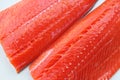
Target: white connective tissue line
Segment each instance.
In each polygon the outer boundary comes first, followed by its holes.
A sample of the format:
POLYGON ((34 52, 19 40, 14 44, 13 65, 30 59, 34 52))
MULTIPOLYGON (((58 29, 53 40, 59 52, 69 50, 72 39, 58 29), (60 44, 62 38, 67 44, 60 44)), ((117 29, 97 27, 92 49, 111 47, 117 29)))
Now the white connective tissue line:
MULTIPOLYGON (((5 54, 0 44, 0 80, 33 80, 30 75, 28 67, 24 70, 18 74, 18 72, 17 74, 14 68, 13 69, 5 54)), ((5 9, 18 2, 22 0, 0 0, 0 11, 1 11, 5 9)), ((116 73, 110 80, 120 80, 120 68, 116 73)), ((94 7, 93 8, 89 13, 97 7, 106 0, 98 0, 94 7)))

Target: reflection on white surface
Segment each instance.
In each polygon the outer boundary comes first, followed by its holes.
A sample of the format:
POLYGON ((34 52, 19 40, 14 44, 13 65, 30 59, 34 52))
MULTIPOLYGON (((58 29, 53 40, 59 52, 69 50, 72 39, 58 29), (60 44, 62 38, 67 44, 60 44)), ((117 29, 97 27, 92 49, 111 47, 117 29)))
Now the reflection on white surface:
MULTIPOLYGON (((5 54, 1 46, 0 47, 0 80, 33 80, 30 75, 28 67, 24 70, 18 74, 16 72, 14 68, 12 67, 7 58, 5 55, 5 54)), ((0 0, 0 11, 3 10, 8 7, 14 4, 19 1, 21 0, 0 0)), ((120 70, 115 74, 117 75, 115 75, 110 79, 113 80, 120 80, 120 70)), ((95 6, 92 10, 99 6, 104 0, 98 0, 97 4, 95 6)))

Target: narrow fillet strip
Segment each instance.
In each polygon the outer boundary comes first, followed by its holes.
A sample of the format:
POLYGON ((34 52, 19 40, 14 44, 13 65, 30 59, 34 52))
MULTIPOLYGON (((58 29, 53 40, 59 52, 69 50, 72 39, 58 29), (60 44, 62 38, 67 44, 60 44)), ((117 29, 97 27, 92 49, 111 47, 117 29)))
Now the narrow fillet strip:
MULTIPOLYGON (((9 32, 9 35, 6 35, 1 41, 3 47, 7 55, 10 60, 11 63, 13 64, 17 71, 18 72, 24 68, 26 66, 40 55, 43 50, 53 42, 68 28, 78 19, 84 15, 85 13, 89 11, 92 6, 93 6, 96 1, 97 0, 58 0, 52 4, 44 10, 38 13, 37 15, 30 19, 26 22, 18 27, 17 29, 13 30, 11 28, 12 32, 9 32)), ((46 2, 46 0, 42 0, 41 3, 44 2, 46 2)), ((46 5, 48 3, 42 3, 46 5)), ((5 26, 8 28, 9 26, 10 25, 5 26)), ((24 18, 26 17, 28 16, 24 16, 24 18)), ((5 19, 4 21, 6 21, 5 19)), ((31 10, 32 12, 32 9, 31 10)), ((34 11, 33 12, 34 14, 34 11)), ((16 14, 17 16, 17 13, 16 14)), ((18 15, 19 17, 19 14, 18 15)))
MULTIPOLYGON (((120 45, 120 1, 118 0, 106 0, 104 3, 87 16, 80 21, 79 21, 75 24, 64 34, 52 45, 44 52, 42 56, 39 57, 36 61, 31 64, 30 69, 31 74, 34 79, 35 80, 96 80, 100 78, 99 74, 106 72, 103 69, 96 74, 95 78, 91 79, 93 78, 90 79, 91 76, 95 74, 96 73, 92 73, 98 71, 96 70, 102 66, 99 65, 107 66, 111 72, 111 74, 109 75, 108 73, 108 76, 110 76, 119 68, 119 65, 117 63, 119 63, 119 59, 115 64, 110 60, 107 61, 108 63, 113 64, 113 69, 112 67, 107 65, 106 60, 106 58, 110 58, 110 59, 114 60, 116 54, 120 54, 119 50, 117 53, 113 54, 115 51, 119 49, 120 45), (112 58, 110 57, 113 55, 114 55, 112 58), (115 65, 117 66, 115 67, 114 67, 115 65)), ((118 56, 119 57, 120 59, 120 56, 118 56)))

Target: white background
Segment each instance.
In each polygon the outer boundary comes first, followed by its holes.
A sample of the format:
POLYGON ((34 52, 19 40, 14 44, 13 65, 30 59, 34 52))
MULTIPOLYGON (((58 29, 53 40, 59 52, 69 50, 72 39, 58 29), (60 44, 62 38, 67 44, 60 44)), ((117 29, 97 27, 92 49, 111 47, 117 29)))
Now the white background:
MULTIPOLYGON (((15 70, 9 62, 0 44, 0 80, 33 80, 30 75, 29 72, 29 71, 28 67, 18 74, 17 74, 15 70)), ((17 2, 21 1, 19 0, 0 0, 0 11, 6 9, 8 7, 9 7, 17 2)), ((120 80, 120 71, 119 71, 115 74, 117 75, 115 75, 110 79, 113 80, 120 80)), ((98 0, 97 4, 96 4, 92 10, 99 6, 103 1, 104 3, 104 0, 98 0)))

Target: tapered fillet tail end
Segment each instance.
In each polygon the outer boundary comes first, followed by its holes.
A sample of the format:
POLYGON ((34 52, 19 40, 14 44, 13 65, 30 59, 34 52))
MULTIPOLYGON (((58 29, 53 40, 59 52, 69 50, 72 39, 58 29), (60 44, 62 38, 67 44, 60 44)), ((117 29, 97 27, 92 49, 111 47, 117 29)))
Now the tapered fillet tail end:
POLYGON ((22 62, 22 64, 20 64, 22 59, 22 58, 17 60, 13 58, 8 58, 11 60, 9 60, 12 66, 16 71, 18 73, 19 73, 23 70, 28 66, 28 63, 26 62, 22 62))
MULTIPOLYGON (((12 61, 13 60, 10 61, 13 67, 16 71, 18 73, 19 73, 23 70, 28 66, 29 66, 29 62, 24 62, 21 64, 20 65, 20 61, 16 61, 14 60, 12 61)), ((32 61, 31 59, 30 64, 32 61)))
POLYGON ((11 61, 9 62, 13 65, 11 65, 15 70, 17 73, 21 73, 19 72, 23 70, 24 69, 19 66, 15 64, 13 64, 15 63, 11 61))

